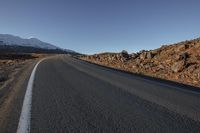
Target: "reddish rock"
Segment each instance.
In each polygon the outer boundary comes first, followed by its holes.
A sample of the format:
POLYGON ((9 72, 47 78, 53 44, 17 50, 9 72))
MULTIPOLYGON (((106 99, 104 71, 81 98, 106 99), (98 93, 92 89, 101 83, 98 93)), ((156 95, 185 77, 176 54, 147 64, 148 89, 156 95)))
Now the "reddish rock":
POLYGON ((130 55, 132 59, 134 59, 138 57, 138 54, 134 53, 133 53, 130 55))
POLYGON ((172 65, 171 70, 174 72, 181 72, 185 67, 185 62, 183 61, 178 61, 180 62, 176 62, 172 65))
POLYGON ((150 52, 148 52, 147 55, 147 59, 152 59, 154 56, 155 55, 150 52))
POLYGON ((139 57, 141 57, 139 58, 143 60, 146 59, 147 55, 147 54, 148 53, 144 52, 142 53, 141 53, 139 57))
POLYGON ((143 50, 137 53, 132 53, 134 54, 129 55, 127 51, 123 51, 120 53, 104 53, 96 55, 90 56, 82 56, 81 59, 107 66, 123 70, 146 75, 175 81, 200 87, 200 38, 189 41, 187 41, 181 42, 177 44, 168 45, 164 45, 160 48, 154 50, 148 51, 143 50))

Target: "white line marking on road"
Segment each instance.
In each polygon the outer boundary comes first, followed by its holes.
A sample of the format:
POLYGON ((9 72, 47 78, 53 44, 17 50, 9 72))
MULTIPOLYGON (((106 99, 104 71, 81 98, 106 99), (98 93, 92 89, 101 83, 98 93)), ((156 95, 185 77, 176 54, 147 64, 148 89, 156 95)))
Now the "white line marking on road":
POLYGON ((30 126, 31 120, 30 122, 31 116, 31 111, 32 95, 32 90, 34 82, 34 81, 36 70, 38 66, 44 59, 41 60, 37 63, 32 71, 31 75, 29 79, 26 92, 24 98, 22 109, 18 125, 17 133, 30 133, 30 126))

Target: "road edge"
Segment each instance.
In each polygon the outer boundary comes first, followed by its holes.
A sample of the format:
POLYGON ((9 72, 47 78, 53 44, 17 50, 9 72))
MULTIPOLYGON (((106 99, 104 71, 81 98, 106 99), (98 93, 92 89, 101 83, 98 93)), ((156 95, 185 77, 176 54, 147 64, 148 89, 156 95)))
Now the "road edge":
POLYGON ((34 82, 35 76, 36 71, 39 64, 44 60, 46 59, 44 58, 37 62, 37 63, 34 67, 31 73, 31 75, 29 79, 25 95, 24 97, 22 109, 18 125, 17 132, 18 133, 30 133, 30 124, 31 112, 32 96, 32 90, 34 82))

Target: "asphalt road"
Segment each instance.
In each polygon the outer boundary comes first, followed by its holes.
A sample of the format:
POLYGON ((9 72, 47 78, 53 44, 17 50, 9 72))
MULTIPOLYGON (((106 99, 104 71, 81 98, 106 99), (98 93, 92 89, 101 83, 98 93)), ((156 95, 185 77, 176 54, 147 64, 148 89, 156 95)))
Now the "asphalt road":
POLYGON ((115 133, 129 133, 136 132, 140 133, 144 132, 149 133, 154 133, 158 132, 163 133, 168 132, 185 133, 200 132, 200 93, 189 90, 187 86, 183 86, 162 82, 158 80, 154 80, 106 68, 81 61, 65 56, 60 56, 44 60, 39 65, 36 72, 33 89, 31 115, 31 133, 81 133, 96 133, 100 132, 115 133))

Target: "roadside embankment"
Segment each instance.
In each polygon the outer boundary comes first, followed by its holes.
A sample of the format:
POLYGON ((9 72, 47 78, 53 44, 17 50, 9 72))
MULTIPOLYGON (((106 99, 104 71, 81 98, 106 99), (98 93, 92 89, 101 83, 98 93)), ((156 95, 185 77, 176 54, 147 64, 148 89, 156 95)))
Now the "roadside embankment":
POLYGON ((137 53, 127 54, 129 53, 124 50, 120 53, 103 53, 91 55, 88 55, 80 56, 80 59, 94 63, 130 72, 159 78, 174 81, 181 83, 195 86, 200 87, 200 38, 192 40, 181 42, 176 44, 166 45, 154 50, 143 50, 137 53))

